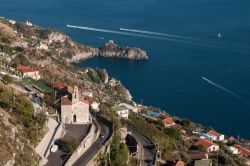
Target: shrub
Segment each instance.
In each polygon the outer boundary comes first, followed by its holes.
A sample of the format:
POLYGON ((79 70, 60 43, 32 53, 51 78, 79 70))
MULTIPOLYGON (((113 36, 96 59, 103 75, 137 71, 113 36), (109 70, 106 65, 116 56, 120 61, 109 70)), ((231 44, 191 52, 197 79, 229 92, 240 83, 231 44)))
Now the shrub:
POLYGON ((188 119, 184 119, 182 120, 181 121, 181 125, 185 127, 189 127, 191 123, 188 119))
POLYGON ((13 83, 14 81, 14 80, 11 76, 7 75, 4 75, 3 78, 2 78, 4 83, 9 84, 13 83))
POLYGON ((20 65, 28 66, 29 64, 29 62, 27 58, 22 54, 18 54, 11 62, 11 66, 15 68, 16 67, 20 65))
POLYGON ((65 144, 66 152, 69 153, 73 153, 79 145, 80 143, 80 141, 74 138, 71 139, 66 141, 65 144))
POLYGON ((177 129, 171 128, 166 128, 165 131, 166 134, 175 139, 180 140, 181 136, 181 134, 177 129))

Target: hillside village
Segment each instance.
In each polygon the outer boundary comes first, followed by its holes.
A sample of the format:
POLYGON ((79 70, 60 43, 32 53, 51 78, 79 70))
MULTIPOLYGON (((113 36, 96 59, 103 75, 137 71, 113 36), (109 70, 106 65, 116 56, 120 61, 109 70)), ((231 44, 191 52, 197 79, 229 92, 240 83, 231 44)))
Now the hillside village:
POLYGON ((87 165, 135 165, 147 163, 149 165, 201 166, 220 165, 250 165, 250 141, 225 135, 212 128, 196 124, 187 119, 170 115, 166 112, 151 106, 147 106, 134 102, 129 92, 120 81, 109 77, 105 69, 77 68, 69 62, 79 60, 79 54, 86 56, 92 56, 96 49, 88 46, 78 44, 65 35, 57 31, 40 28, 27 21, 26 23, 18 23, 13 20, 1 18, 0 23, 0 101, 1 105, 0 112, 0 138, 1 144, 0 165, 61 165, 71 165, 87 162, 84 156, 95 144, 97 152, 92 160, 88 161, 87 165), (148 148, 142 145, 133 132, 141 134, 140 136, 152 142, 148 148), (143 153, 147 150, 152 155, 150 161, 144 161, 143 153), (29 160, 29 154, 32 154, 32 160, 29 160), (9 141, 17 146, 9 145, 9 141))

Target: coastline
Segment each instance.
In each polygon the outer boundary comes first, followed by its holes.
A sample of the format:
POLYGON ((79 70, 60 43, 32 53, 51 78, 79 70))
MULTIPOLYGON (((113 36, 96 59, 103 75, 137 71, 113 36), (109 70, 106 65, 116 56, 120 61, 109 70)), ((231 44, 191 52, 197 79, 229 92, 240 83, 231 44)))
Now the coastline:
MULTIPOLYGON (((99 51, 92 47, 79 44, 72 40, 67 36, 57 31, 53 31, 49 32, 52 33, 47 37, 49 38, 41 41, 40 40, 41 45, 35 46, 35 49, 42 50, 46 50, 51 49, 47 47, 51 45, 46 43, 52 43, 52 45, 54 41, 59 42, 63 42, 67 41, 69 45, 63 46, 63 49, 67 49, 71 47, 73 47, 73 51, 76 50, 76 52, 71 53, 74 54, 68 57, 66 55, 65 57, 69 64, 70 63, 78 62, 82 60, 87 60, 87 59, 96 57, 95 54, 98 54, 98 56, 104 57, 134 60, 147 60, 148 58, 145 51, 141 50, 140 48, 136 48, 132 47, 133 48, 125 47, 121 47, 117 45, 112 41, 107 42, 103 47, 99 48, 100 49, 101 49, 103 53, 101 54, 100 55, 99 51), (138 58, 135 56, 138 51, 141 56, 138 58), (132 55, 131 57, 129 52, 132 50, 132 55)), ((35 28, 43 30, 46 30, 42 28, 31 24, 30 22, 29 25, 24 25, 25 23, 21 24, 21 25, 26 27, 27 28, 35 28)), ((44 66, 45 64, 50 62, 44 61, 46 62, 42 62, 44 66)), ((9 24, 10 26, 14 26, 10 23, 9 24)), ((41 62, 36 62, 39 64, 41 62)), ((11 22, 13 21, 15 20, 11 20, 11 22)))

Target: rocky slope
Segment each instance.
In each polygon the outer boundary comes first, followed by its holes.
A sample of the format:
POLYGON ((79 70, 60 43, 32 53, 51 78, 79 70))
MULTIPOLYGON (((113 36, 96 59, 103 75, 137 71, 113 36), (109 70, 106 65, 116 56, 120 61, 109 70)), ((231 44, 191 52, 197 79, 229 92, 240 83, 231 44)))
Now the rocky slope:
POLYGON ((89 58, 97 56, 110 57, 130 59, 135 60, 148 59, 147 53, 139 48, 121 47, 115 44, 111 41, 108 42, 103 46, 99 48, 96 48, 85 45, 79 44, 75 42, 67 36, 59 31, 50 29, 46 29, 33 25, 29 22, 25 23, 18 23, 13 20, 8 20, 0 17, 0 43, 5 42, 9 43, 13 47, 19 47, 23 49, 36 49, 42 52, 49 52, 47 51, 53 52, 52 57, 60 60, 64 60, 68 62, 75 62, 89 58))
POLYGON ((0 57, 5 63, 14 67, 18 65, 22 65, 35 66, 39 69, 41 74, 44 79, 66 82, 70 85, 76 84, 84 89, 93 91, 96 96, 99 96, 101 101, 106 101, 112 103, 119 101, 130 101, 132 97, 128 90, 120 83, 122 82, 109 78, 108 74, 105 69, 89 68, 77 69, 70 64, 70 62, 75 62, 84 59, 96 56, 114 57, 132 59, 146 59, 147 57, 145 52, 138 48, 121 47, 110 41, 101 48, 95 48, 79 44, 70 39, 69 37, 55 30, 46 29, 27 23, 18 23, 8 20, 0 18, 0 53, 5 56, 0 57))
POLYGON ((9 166, 18 165, 22 166, 31 165, 37 165, 39 158, 37 154, 35 153, 34 148, 37 144, 44 134, 46 130, 44 126, 46 119, 45 114, 36 112, 35 111, 27 95, 21 93, 17 90, 13 89, 11 86, 0 83, 0 165, 9 166))

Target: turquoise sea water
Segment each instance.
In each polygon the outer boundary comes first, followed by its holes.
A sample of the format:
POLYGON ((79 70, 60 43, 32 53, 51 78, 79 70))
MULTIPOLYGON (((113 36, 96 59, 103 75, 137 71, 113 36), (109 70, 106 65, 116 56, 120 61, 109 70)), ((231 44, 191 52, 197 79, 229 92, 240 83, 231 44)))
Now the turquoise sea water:
POLYGON ((41 1, 25 0, 0 0, 0 15, 20 21, 28 20, 41 26, 58 29, 66 33, 79 42, 95 46, 100 46, 107 40, 111 39, 121 45, 136 46, 146 50, 149 56, 149 60, 139 62, 124 60, 97 58, 88 60, 77 64, 81 66, 102 67, 107 69, 110 75, 122 81, 125 86, 129 89, 137 102, 142 100, 144 104, 157 106, 177 116, 185 117, 208 126, 212 126, 220 132, 230 135, 238 135, 250 139, 250 37, 250 0, 188 0, 141 0, 135 1, 131 0, 123 1, 108 0, 104 1, 76 0, 67 1, 63 0, 45 0, 41 1), (174 37, 158 36, 165 39, 154 38, 147 38, 67 28, 66 24, 99 28, 119 31, 119 28, 129 28, 178 35, 178 39, 174 37), (222 34, 222 38, 218 38, 218 33, 222 34), (211 81, 206 81, 203 77, 211 81))

